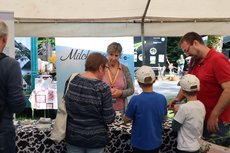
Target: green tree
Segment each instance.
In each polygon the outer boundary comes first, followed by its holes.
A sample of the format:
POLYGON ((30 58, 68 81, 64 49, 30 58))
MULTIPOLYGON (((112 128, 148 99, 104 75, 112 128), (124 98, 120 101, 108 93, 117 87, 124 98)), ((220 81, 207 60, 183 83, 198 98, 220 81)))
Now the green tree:
POLYGON ((223 36, 211 35, 209 35, 208 38, 207 42, 207 46, 211 47, 220 52, 222 52, 223 42, 223 36))
POLYGON ((177 62, 176 64, 177 59, 179 59, 180 55, 183 54, 184 56, 184 53, 180 47, 179 44, 179 40, 180 42, 181 37, 167 37, 168 41, 167 46, 167 54, 166 56, 171 64, 172 62, 174 66, 177 66, 177 62))
POLYGON ((38 49, 39 49, 43 48, 43 44, 46 43, 50 42, 48 43, 50 43, 52 48, 55 49, 55 38, 54 37, 50 38, 42 37, 38 37, 38 49))

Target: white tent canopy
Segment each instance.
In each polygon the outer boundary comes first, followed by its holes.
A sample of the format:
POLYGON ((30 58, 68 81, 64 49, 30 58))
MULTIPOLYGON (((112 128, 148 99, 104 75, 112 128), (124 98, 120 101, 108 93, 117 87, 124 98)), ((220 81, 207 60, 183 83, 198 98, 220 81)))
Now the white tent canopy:
POLYGON ((0 11, 14 12, 15 22, 15 36, 40 36, 44 37, 61 36, 140 36, 142 33, 146 36, 180 36, 189 31, 195 31, 201 34, 230 35, 230 13, 229 8, 230 4, 230 0, 191 0, 193 1, 185 0, 98 0, 100 1, 92 0, 17 0, 0 0, 0 11), (141 30, 142 28, 141 24, 142 20, 144 24, 144 31, 141 30), (144 14, 145 10, 147 10, 146 17, 144 14), (150 2, 148 7, 148 2, 150 2))

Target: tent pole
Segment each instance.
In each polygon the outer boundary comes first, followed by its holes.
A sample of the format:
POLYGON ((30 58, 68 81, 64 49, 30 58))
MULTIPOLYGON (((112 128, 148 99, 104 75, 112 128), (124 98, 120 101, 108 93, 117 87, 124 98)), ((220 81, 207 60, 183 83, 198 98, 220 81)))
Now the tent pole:
POLYGON ((145 65, 146 62, 145 61, 146 57, 145 59, 145 52, 144 48, 145 50, 144 41, 144 24, 145 23, 141 22, 141 35, 142 49, 142 65, 145 65))
POLYGON ((144 36, 144 26, 145 18, 147 13, 148 7, 149 9, 149 5, 151 1, 152 0, 148 0, 147 4, 146 5, 144 13, 142 17, 141 26, 141 34, 142 48, 142 56, 143 60, 142 61, 142 65, 146 65, 147 64, 146 59, 145 51, 144 36))

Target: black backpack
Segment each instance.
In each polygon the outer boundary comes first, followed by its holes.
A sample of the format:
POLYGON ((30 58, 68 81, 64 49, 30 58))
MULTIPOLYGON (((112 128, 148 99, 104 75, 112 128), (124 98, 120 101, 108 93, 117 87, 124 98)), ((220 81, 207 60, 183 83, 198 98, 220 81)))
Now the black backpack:
MULTIPOLYGON (((4 112, 5 106, 5 101, 4 98, 5 100, 4 95, 2 92, 4 92, 0 90, 0 122, 1 120, 4 112)), ((6 57, 8 56, 3 53, 0 53, 0 60, 6 57)))

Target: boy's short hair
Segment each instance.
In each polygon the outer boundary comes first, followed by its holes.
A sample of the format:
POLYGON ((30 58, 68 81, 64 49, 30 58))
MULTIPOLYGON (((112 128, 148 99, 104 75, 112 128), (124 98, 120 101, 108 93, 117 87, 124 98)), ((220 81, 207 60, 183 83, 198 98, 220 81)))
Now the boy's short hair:
POLYGON ((193 92, 184 91, 184 95, 185 93, 186 95, 191 97, 192 96, 196 96, 198 91, 191 91, 193 92))
POLYGON ((139 68, 136 72, 136 77, 137 81, 143 84, 152 84, 155 80, 156 79, 155 74, 153 70, 150 66, 143 66, 139 68))
POLYGON ((200 89, 200 82, 198 78, 194 75, 190 74, 186 74, 186 75, 182 77, 178 84, 180 87, 181 85, 181 89, 188 92, 192 92, 199 91, 200 89))

